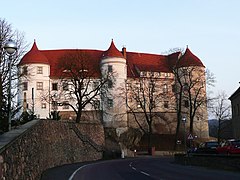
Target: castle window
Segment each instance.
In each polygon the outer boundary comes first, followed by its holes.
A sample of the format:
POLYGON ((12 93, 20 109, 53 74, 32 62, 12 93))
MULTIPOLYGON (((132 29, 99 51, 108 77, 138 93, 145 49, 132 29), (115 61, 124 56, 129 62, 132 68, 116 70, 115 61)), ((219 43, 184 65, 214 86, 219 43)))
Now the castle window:
POLYGON ((112 65, 108 65, 108 71, 109 73, 113 72, 113 70, 112 65))
POLYGON ((68 82, 63 82, 62 87, 63 85, 63 90, 66 91, 70 90, 69 89, 68 84, 68 82))
POLYGON ((58 90, 58 83, 52 83, 52 90, 58 90))
POLYGON ((39 90, 43 90, 43 82, 37 82, 36 86, 38 87, 35 89, 39 90))
POLYGON ((168 101, 164 101, 164 108, 169 108, 169 102, 168 101))
POLYGON ((43 74, 43 67, 42 66, 38 66, 37 69, 37 74, 43 74))
POLYGON ((108 80, 108 88, 112 88, 113 86, 113 84, 112 80, 108 80))
POLYGON ((184 105, 187 109, 189 106, 189 101, 188 100, 184 100, 184 105))
POLYGON ((172 84, 172 92, 176 93, 176 89, 177 90, 175 83, 173 86, 172 84))
POLYGON ((96 110, 100 109, 100 101, 98 100, 94 100, 93 103, 94 109, 96 110))
POLYGON ((25 65, 22 69, 22 73, 23 75, 27 75, 28 73, 28 67, 26 66, 25 65))
POLYGON ((23 91, 28 90, 28 82, 23 82, 23 91))
POLYGON ((108 98, 108 102, 106 103, 108 103, 108 107, 111 108, 113 108, 113 99, 108 98))

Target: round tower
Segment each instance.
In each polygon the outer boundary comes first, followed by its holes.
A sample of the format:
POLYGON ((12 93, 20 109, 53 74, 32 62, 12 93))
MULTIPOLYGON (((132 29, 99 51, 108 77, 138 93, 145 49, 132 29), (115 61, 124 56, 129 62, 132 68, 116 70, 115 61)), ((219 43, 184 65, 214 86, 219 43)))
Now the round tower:
POLYGON ((49 85, 50 65, 48 60, 46 57, 38 48, 35 41, 34 41, 33 45, 30 51, 24 55, 20 62, 18 66, 19 71, 21 75, 19 79, 19 93, 18 100, 20 104, 21 104, 23 108, 22 111, 27 111, 33 113, 39 117, 40 118, 45 118, 49 116, 48 114, 49 112, 50 106, 48 102, 42 102, 43 93, 45 93, 49 91, 49 85))
POLYGON ((106 86, 106 91, 104 90, 107 93, 103 93, 102 97, 103 113, 103 120, 105 127, 112 127, 120 129, 122 128, 126 128, 127 126, 127 118, 126 95, 126 89, 125 85, 127 77, 127 69, 126 60, 123 55, 116 47, 114 44, 113 39, 108 50, 103 53, 101 58, 100 65, 102 75, 103 79, 104 77, 108 77, 108 79, 105 88, 106 86))
POLYGON ((185 52, 179 59, 176 67, 180 70, 178 75, 181 79, 184 90, 183 91, 183 104, 182 110, 188 118, 187 126, 192 129, 194 134, 201 138, 209 138, 208 127, 208 115, 206 101, 206 84, 205 67, 199 58, 192 53, 188 47, 187 47, 185 52))

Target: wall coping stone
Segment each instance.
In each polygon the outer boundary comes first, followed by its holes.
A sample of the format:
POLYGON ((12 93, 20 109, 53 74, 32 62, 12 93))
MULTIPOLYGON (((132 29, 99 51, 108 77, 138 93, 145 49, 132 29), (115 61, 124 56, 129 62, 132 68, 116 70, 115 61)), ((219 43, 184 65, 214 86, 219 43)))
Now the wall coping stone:
POLYGON ((33 120, 27 123, 17 127, 16 129, 12 129, 12 130, 1 135, 0 136, 0 153, 1 153, 7 148, 9 144, 13 142, 17 137, 26 133, 28 129, 32 127, 34 125, 40 121, 38 120, 33 120))

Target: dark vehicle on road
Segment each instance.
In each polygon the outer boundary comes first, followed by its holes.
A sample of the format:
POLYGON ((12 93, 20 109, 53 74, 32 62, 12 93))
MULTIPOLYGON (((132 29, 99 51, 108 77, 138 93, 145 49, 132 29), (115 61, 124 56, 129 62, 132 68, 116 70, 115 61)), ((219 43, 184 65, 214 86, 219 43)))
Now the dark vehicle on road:
POLYGON ((196 149, 195 153, 213 154, 217 153, 216 148, 217 150, 218 144, 218 142, 216 141, 209 141, 201 143, 197 149, 196 149))
POLYGON ((220 154, 240 154, 240 140, 229 140, 222 142, 218 148, 217 147, 217 152, 220 154))

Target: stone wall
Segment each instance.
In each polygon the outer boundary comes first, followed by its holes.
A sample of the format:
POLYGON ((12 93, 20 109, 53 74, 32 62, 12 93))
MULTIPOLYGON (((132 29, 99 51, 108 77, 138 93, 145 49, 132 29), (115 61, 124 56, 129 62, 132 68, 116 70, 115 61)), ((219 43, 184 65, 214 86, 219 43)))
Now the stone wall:
MULTIPOLYGON (((100 146, 104 145, 104 131, 102 125, 98 124, 76 124, 58 121, 46 120, 40 120, 15 137, 8 143, 1 147, 0 152, 0 179, 12 179, 19 180, 17 179, 32 180, 39 179, 42 172, 46 169, 64 164, 86 161, 96 160, 102 158, 102 151, 95 148, 89 141, 83 140, 79 137, 79 133, 83 135, 85 139, 90 139, 92 143, 100 146)), ((0 139, 0 145, 6 138, 10 134, 4 134, 0 139)), ((8 132, 13 134, 25 127, 21 127, 21 128, 8 132)))
MULTIPOLYGON (((174 134, 176 130, 176 113, 156 113, 154 117, 153 118, 152 126, 153 130, 153 133, 162 134, 174 134)), ((148 129, 148 127, 146 119, 144 113, 138 112, 140 113, 135 113, 135 115, 138 121, 141 125, 143 127, 146 129, 148 129)), ((129 127, 135 128, 139 128, 139 126, 136 121, 132 113, 128 113, 128 123, 129 127)))

